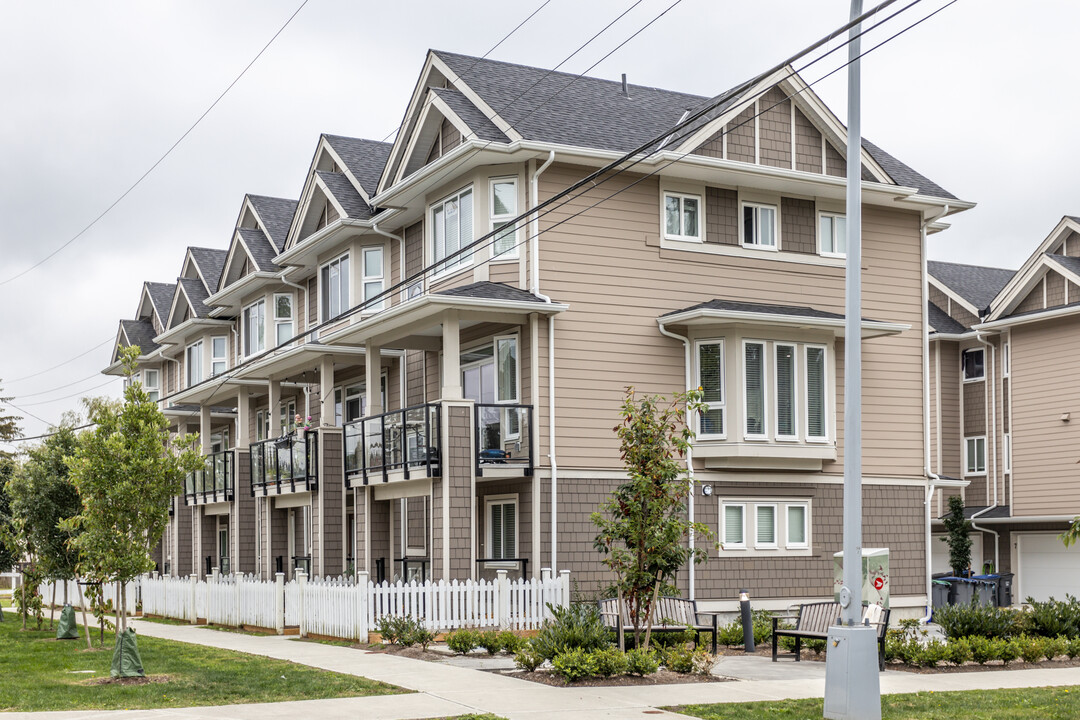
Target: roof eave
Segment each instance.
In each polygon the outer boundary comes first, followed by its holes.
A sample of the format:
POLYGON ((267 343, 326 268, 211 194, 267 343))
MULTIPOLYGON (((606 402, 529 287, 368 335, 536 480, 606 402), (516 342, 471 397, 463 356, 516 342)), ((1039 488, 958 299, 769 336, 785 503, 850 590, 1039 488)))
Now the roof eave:
MULTIPOLYGON (((842 318, 817 318, 804 316, 704 308, 698 308, 656 318, 659 326, 664 327, 671 325, 704 325, 727 324, 764 325, 798 329, 820 330, 832 332, 835 337, 844 337, 846 330, 846 321, 842 318)), ((862 320, 862 338, 870 338, 898 334, 910 329, 912 325, 869 320, 862 320)))

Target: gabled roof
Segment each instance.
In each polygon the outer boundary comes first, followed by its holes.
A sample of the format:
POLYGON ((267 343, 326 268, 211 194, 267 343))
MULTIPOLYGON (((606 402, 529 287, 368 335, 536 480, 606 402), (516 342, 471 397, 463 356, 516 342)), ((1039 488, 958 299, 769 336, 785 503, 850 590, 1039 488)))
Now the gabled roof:
POLYGON ((969 328, 967 328, 950 316, 942 309, 933 303, 928 301, 928 316, 930 328, 934 332, 942 334, 957 335, 969 332, 969 328))
POLYGON ((431 92, 444 101, 447 105, 470 129, 478 139, 504 143, 509 142, 509 138, 478 108, 459 91, 446 88, 431 88, 431 92))
POLYGON ((371 217, 371 208, 359 194, 344 174, 320 170, 315 170, 316 174, 323 183, 338 205, 344 210, 347 217, 355 219, 367 219, 371 217))
POLYGON ((392 144, 384 142, 327 134, 323 134, 326 141, 357 180, 369 197, 374 196, 380 178, 389 156, 392 144))
POLYGON ((273 272, 281 269, 273 263, 273 259, 279 252, 260 229, 239 227, 237 231, 257 271, 268 272, 273 272))
POLYGON ((481 281, 467 285, 436 292, 432 294, 457 297, 465 297, 498 300, 533 302, 545 303, 546 301, 527 291, 502 283, 486 281, 481 281))
POLYGON ((144 286, 161 323, 164 326, 168 319, 176 287, 176 283, 167 283, 145 282, 144 286))
POLYGON ((193 247, 189 247, 188 252, 196 264, 200 273, 204 280, 207 288, 211 291, 216 290, 229 252, 224 250, 193 247))
POLYGON ((147 320, 120 320, 122 335, 128 346, 135 345, 139 346, 141 355, 148 355, 161 347, 153 341, 155 334, 152 323, 147 320))
POLYGON ((189 302, 192 312, 192 316, 196 318, 208 318, 211 308, 204 302, 209 295, 206 288, 201 281, 195 279, 183 278, 178 278, 178 287, 177 292, 182 291, 189 302))
POLYGON ((1012 270, 972 265, 934 261, 927 261, 928 273, 973 306, 982 314, 995 298, 1014 276, 1017 272, 1012 270))
POLYGON ((862 145, 894 181, 899 185, 918 189, 921 194, 933 197, 956 200, 957 197, 940 186, 897 159, 867 139, 863 138, 862 145))
POLYGON ((1065 270, 1076 275, 1080 275, 1080 258, 1056 254, 1047 253, 1047 257, 1049 258, 1065 270))
POLYGON ((283 250, 291 223, 299 201, 280 198, 248 194, 247 198, 251 203, 269 238, 279 252, 283 250))

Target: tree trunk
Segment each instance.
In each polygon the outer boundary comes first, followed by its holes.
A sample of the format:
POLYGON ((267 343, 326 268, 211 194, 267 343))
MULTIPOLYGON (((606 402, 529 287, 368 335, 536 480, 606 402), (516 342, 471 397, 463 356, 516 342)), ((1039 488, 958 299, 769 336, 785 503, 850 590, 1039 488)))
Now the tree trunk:
POLYGON ((114 605, 115 621, 115 628, 118 634, 122 631, 121 624, 120 592, 120 584, 118 580, 116 583, 116 601, 114 605))
POLYGON ((54 628, 54 621, 56 598, 56 585, 54 580, 52 588, 52 595, 50 607, 50 621, 49 628, 51 632, 54 628))
POLYGON ((92 646, 91 633, 87 618, 85 598, 83 594, 81 585, 77 585, 78 594, 84 627, 85 631, 88 650, 92 650, 92 646))
POLYGON ((652 598, 646 618, 646 631, 644 649, 648 650, 650 642, 654 611, 657 603, 657 600, 660 587, 660 581, 658 578, 653 588, 652 598))
POLYGON ((122 632, 126 632, 127 626, 126 597, 126 583, 119 582, 118 600, 120 609, 120 615, 122 619, 122 632))

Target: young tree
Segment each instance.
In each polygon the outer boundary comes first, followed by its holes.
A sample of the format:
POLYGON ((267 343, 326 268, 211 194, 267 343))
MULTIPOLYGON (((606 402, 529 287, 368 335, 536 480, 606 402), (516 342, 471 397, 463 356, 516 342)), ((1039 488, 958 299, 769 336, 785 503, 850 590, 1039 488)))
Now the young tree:
POLYGON ((949 498, 949 514, 944 518, 943 523, 948 533, 942 540, 948 544, 949 548, 950 566, 956 576, 962 576, 971 563, 971 550, 972 542, 969 536, 971 523, 964 518, 964 503, 958 495, 949 498))
MULTIPOLYGON (((18 424, 21 417, 6 414, 4 410, 0 407, 0 442, 8 442, 17 439, 22 434, 18 424)), ((13 397, 2 397, 3 390, 0 387, 0 405, 6 405, 13 397)), ((0 449, 0 457, 11 458, 12 453, 0 449)))
MULTIPOLYGON (((11 454, 0 449, 0 572, 8 572, 14 568, 19 558, 16 549, 15 532, 10 511, 10 503, 6 490, 6 484, 14 475, 16 464, 11 454)), ((0 442, 8 442, 21 436, 17 423, 21 418, 4 414, 0 409, 0 442)), ((0 405, 7 402, 12 398, 0 397, 0 405)))
POLYGON ((1070 547, 1080 539, 1080 516, 1078 516, 1073 519, 1069 528, 1063 533, 1059 537, 1067 548, 1070 547))
POLYGON ((593 546, 604 555, 603 563, 613 571, 621 600, 625 602, 634 628, 635 643, 640 647, 642 629, 646 632, 644 647, 648 646, 654 603, 660 594, 677 594, 672 582, 677 571, 688 562, 700 563, 708 558, 702 546, 691 549, 686 541, 691 531, 704 540, 713 536, 704 524, 687 520, 686 501, 693 490, 691 480, 682 461, 694 436, 690 423, 684 421, 702 408, 700 391, 677 394, 671 403, 658 396, 635 397, 634 389, 629 387, 621 407, 622 423, 613 429, 621 441, 621 455, 628 477, 591 518, 598 529, 593 546))
MULTIPOLYGON (((131 666, 124 658, 129 652, 138 658, 134 635, 127 627, 125 584, 142 574, 154 570, 151 551, 160 541, 168 521, 168 506, 171 498, 180 492, 185 474, 201 467, 204 461, 196 448, 197 436, 182 436, 170 447, 167 420, 139 383, 134 381, 125 388, 123 404, 88 403, 89 418, 96 426, 80 436, 76 454, 69 462, 72 479, 83 498, 82 512, 64 525, 82 531, 71 541, 84 561, 109 581, 118 583, 121 589, 118 599, 120 614, 113 668, 113 676, 142 676, 141 661, 131 666)), ((139 348, 134 346, 122 350, 121 359, 129 378, 135 372, 139 348)))

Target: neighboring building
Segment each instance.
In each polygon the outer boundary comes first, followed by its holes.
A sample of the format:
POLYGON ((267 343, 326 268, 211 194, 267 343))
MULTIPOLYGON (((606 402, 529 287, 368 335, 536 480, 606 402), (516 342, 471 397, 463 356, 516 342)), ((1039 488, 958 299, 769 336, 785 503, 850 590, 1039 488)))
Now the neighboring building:
MULTIPOLYGON (((798 76, 784 71, 726 95, 724 104, 626 172, 595 180, 525 224, 460 255, 462 248, 679 122, 708 98, 433 51, 428 54, 394 145, 327 135, 320 138, 298 203, 247 196, 216 284, 191 250, 165 323, 155 328, 145 368, 163 360, 163 400, 178 429, 201 429, 205 452, 228 447, 230 496, 196 483, 177 507, 167 553, 173 575, 224 566, 264 574, 301 567, 326 576, 367 569, 373 578, 490 576, 501 567, 532 576, 543 566, 570 569, 583 592, 598 592, 611 581, 592 545, 591 514, 624 476, 613 429, 625 388, 668 395, 702 385, 709 408, 696 420, 694 517, 712 528, 724 545, 677 579, 682 590, 721 609, 735 608, 739 589, 750 588, 757 607, 785 607, 796 599, 830 597, 842 531, 845 128, 798 76), (312 430, 292 432, 294 415, 311 416, 312 430)), ((893 607, 920 616, 926 603, 928 522, 924 407, 925 233, 942 229, 941 216, 970 207, 871 143, 863 144, 865 546, 890 548, 893 607)))
MULTIPOLYGON (((1066 549, 1058 537, 1080 510, 1075 447, 1079 433, 1072 413, 1080 411, 1080 368, 1072 357, 1080 324, 1080 220, 1065 216, 1018 271, 934 262, 929 264, 930 358, 933 471, 962 481, 937 493, 935 515, 947 513, 947 496, 960 493, 975 527, 972 566, 978 572, 987 562, 1001 572, 1015 572, 1014 602, 1080 594, 1080 552, 1066 549)), ((934 572, 948 571, 948 547, 934 539, 934 572)))

